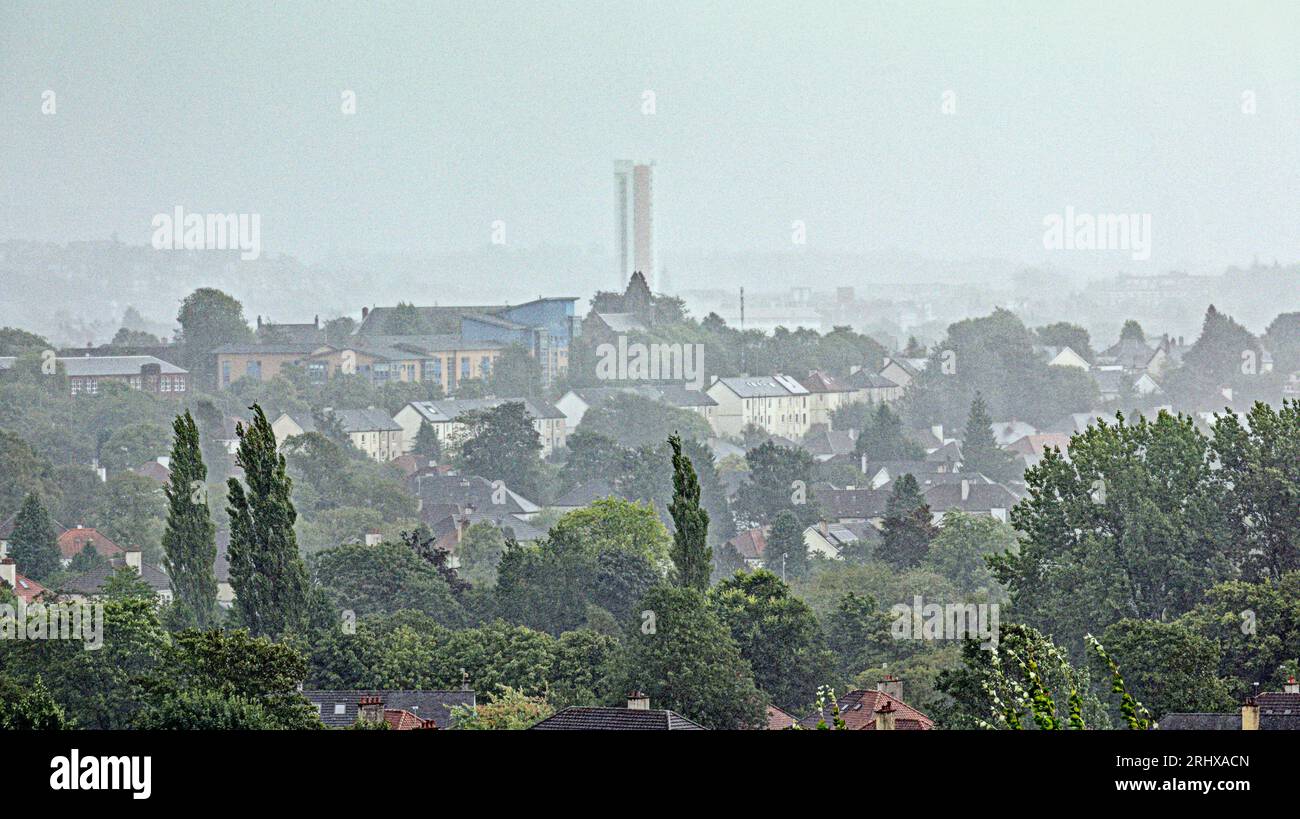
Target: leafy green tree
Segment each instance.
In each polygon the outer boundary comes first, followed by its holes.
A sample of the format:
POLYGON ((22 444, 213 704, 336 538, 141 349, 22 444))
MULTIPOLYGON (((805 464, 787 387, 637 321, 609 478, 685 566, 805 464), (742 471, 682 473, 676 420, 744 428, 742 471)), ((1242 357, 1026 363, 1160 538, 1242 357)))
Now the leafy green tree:
POLYGON ((780 511, 773 522, 770 535, 767 540, 766 567, 771 570, 793 578, 802 578, 807 574, 809 562, 807 548, 804 541, 803 533, 805 528, 789 509, 780 511))
POLYGON ((256 636, 277 636, 302 626, 305 621, 309 584, 306 569, 298 553, 294 525, 297 515, 290 497, 293 482, 286 473, 285 459, 278 451, 273 431, 261 407, 253 404, 253 420, 246 428, 242 423, 236 428, 240 439, 235 463, 244 472, 244 482, 232 477, 228 482, 228 507, 231 535, 229 548, 230 576, 241 621, 256 636))
POLYGON ((624 551, 641 556, 655 566, 669 559, 673 541, 651 505, 613 497, 599 499, 586 506, 564 514, 549 531, 549 538, 579 544, 592 554, 605 551, 624 551))
POLYGON ((986 556, 1005 554, 1018 548, 1018 538, 1013 528, 993 517, 973 515, 954 509, 945 513, 937 534, 931 542, 929 553, 921 565, 950 580, 963 594, 982 594, 997 600, 1002 593, 987 564, 986 556))
POLYGON ((1166 623, 1150 620, 1124 619, 1106 628, 1102 641, 1111 657, 1122 667, 1129 669, 1126 679, 1131 690, 1149 709, 1153 719, 1159 720, 1164 714, 1174 712, 1224 712, 1232 710, 1236 702, 1227 684, 1217 676, 1221 657, 1218 645, 1180 623, 1166 623))
POLYGON ((1087 330, 1079 325, 1066 322, 1057 322, 1036 329, 1035 333, 1038 343, 1046 346, 1059 347, 1068 347, 1091 364, 1094 359, 1094 353, 1091 347, 1090 336, 1087 330))
POLYGON ((707 542, 709 515, 700 505, 700 490, 694 469, 689 459, 682 454, 681 439, 675 435, 667 439, 673 451, 674 485, 674 498, 669 508, 675 527, 671 557, 676 571, 675 578, 678 585, 703 591, 708 588, 712 554, 707 542))
POLYGON ((556 710, 543 695, 531 696, 509 686, 503 686, 497 694, 489 693, 487 702, 473 706, 455 706, 452 710, 451 718, 458 730, 525 730, 554 714, 556 710))
POLYGON ((54 699, 38 673, 30 685, 20 685, 4 673, 0 673, 0 730, 8 731, 21 730, 64 730, 74 727, 66 717, 63 707, 54 699))
POLYGON ((808 605, 792 594, 789 587, 770 571, 761 570, 751 573, 739 572, 709 590, 709 599, 721 620, 729 628, 742 656, 752 666, 756 685, 783 709, 798 709, 811 705, 818 687, 833 670, 833 657, 825 647, 819 623, 808 605))
POLYGON ((110 473, 130 469, 151 461, 167 453, 171 437, 163 425, 150 421, 124 426, 115 431, 107 440, 101 450, 101 463, 110 473))
POLYGON ((358 617, 407 610, 420 611, 440 623, 451 626, 463 625, 464 613, 446 581, 432 564, 422 559, 404 544, 384 543, 373 546, 350 544, 327 549, 312 556, 312 575, 329 596, 334 612, 352 611, 358 617))
POLYGON ((1138 341, 1145 342, 1146 336, 1145 332, 1138 321, 1131 319, 1127 319, 1123 324, 1120 335, 1120 341, 1138 341))
POLYGON ((9 327, 2 327, 0 331, 0 356, 16 356, 31 352, 40 352, 54 347, 50 342, 42 336, 20 329, 9 327))
POLYGON ((25 575, 39 581, 49 578, 60 568, 61 557, 53 527, 47 512, 36 493, 28 493, 14 523, 14 527, 9 540, 9 555, 15 560, 20 571, 25 575))
POLYGON ((215 562, 216 558, 215 526, 212 522, 207 499, 207 469, 202 459, 198 429, 191 414, 187 411, 174 420, 174 439, 171 452, 169 482, 164 488, 168 506, 166 529, 162 537, 164 563, 173 591, 173 616, 176 622, 202 629, 211 626, 217 619, 215 562))
POLYGON ((671 435, 702 442, 713 436, 708 423, 697 413, 633 393, 618 393, 606 398, 587 410, 577 430, 604 435, 616 441, 621 446, 632 448, 660 444, 671 435))
POLYGON ((1125 617, 1159 620, 1173 618, 1191 609, 1211 585, 1230 576, 1240 555, 1229 537, 1224 515, 1223 488, 1212 458, 1209 441, 1196 429, 1191 418, 1160 413, 1154 421, 1143 418, 1131 425, 1119 414, 1117 424, 1098 423, 1071 439, 1069 462, 1053 449, 1025 475, 1030 495, 1011 511, 1012 523, 1024 536, 1017 552, 991 558, 998 579, 1007 587, 1013 607, 1026 623, 1049 632, 1076 654, 1082 651, 1081 638, 1091 629, 1103 629, 1125 617))
POLYGON ((242 303, 221 291, 211 288, 199 288, 184 299, 177 317, 180 328, 175 340, 183 347, 186 366, 199 382, 215 386, 216 377, 212 351, 220 345, 252 342, 252 332, 244 316, 242 303))
POLYGON ((431 333, 432 329, 414 305, 406 302, 399 302, 386 318, 384 326, 384 335, 423 335, 431 333))
POLYGON ((834 609, 823 617, 823 631, 836 663, 835 671, 840 680, 851 680, 867 669, 879 665, 884 658, 891 657, 895 642, 890 629, 894 617, 887 611, 882 611, 873 597, 850 591, 840 597, 834 609))
POLYGON ((557 640, 554 662, 548 677, 549 686, 548 697, 550 702, 558 707, 599 705, 612 703, 623 693, 613 688, 621 646, 618 639, 616 626, 613 633, 599 633, 590 627, 562 633, 557 640))
POLYGON ((764 700, 755 685, 752 669, 742 656, 729 630, 713 611, 703 593, 692 587, 659 585, 651 589, 638 605, 643 612, 651 612, 654 617, 632 624, 625 639, 627 649, 620 678, 624 691, 638 690, 648 694, 654 707, 671 709, 712 729, 756 728, 764 723, 764 700))
POLYGON ((536 397, 542 393, 541 370, 539 363, 527 348, 517 343, 506 346, 493 363, 492 370, 487 380, 489 391, 498 396, 515 398, 536 397))
POLYGON ((1244 426, 1233 413, 1220 415, 1214 424, 1212 448, 1217 457, 1220 475, 1226 488, 1225 509, 1233 540, 1244 549, 1247 577, 1278 579, 1288 572, 1300 570, 1300 400, 1284 401, 1277 410, 1261 402, 1254 403, 1244 426))
POLYGON ((528 497, 540 497, 542 469, 539 454, 542 448, 540 437, 523 403, 508 402, 492 408, 464 413, 460 419, 466 430, 465 436, 456 446, 455 462, 463 473, 482 477, 492 481, 501 480, 512 489, 528 497))
POLYGON ((895 482, 895 486, 886 506, 886 512, 883 524, 883 542, 879 551, 880 558, 899 569, 907 569, 919 565, 929 553, 931 543, 937 534, 937 528, 933 525, 930 507, 925 502, 914 475, 905 474, 895 482))
POLYGON ((962 468, 964 472, 980 473, 997 482, 1005 482, 1019 479, 1022 475, 1019 461, 1014 455, 998 446, 992 430, 992 421, 981 393, 977 392, 971 406, 962 444, 962 468))
POLYGON ((96 524, 103 533, 120 545, 132 545, 140 547, 146 562, 156 566, 163 559, 161 541, 164 532, 167 503, 159 485, 151 478, 131 472, 121 472, 111 477, 104 483, 94 514, 96 524))
POLYGON ((769 441, 747 451, 746 460, 750 467, 750 480, 740 487, 734 504, 738 520, 754 525, 769 523, 784 509, 790 510, 805 526, 814 523, 821 515, 811 488, 816 474, 816 460, 808 451, 781 447, 769 441))
POLYGON ((459 572, 469 581, 476 585, 491 586, 496 582, 497 567, 505 547, 505 538, 500 529, 491 523, 485 521, 471 525, 465 532, 457 549, 460 561, 459 572))
POLYGON ((154 601, 156 597, 154 590, 135 569, 129 566, 117 566, 107 578, 102 586, 100 594, 106 599, 113 599, 117 600, 132 599, 154 601))

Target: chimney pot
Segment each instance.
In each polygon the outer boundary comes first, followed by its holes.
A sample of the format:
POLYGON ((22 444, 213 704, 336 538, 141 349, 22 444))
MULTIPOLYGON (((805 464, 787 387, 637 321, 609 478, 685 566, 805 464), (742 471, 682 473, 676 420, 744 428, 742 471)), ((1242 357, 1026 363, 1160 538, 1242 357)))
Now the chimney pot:
POLYGON ((627 695, 627 708, 630 710, 650 710, 650 701, 649 696, 639 691, 634 690, 627 695))

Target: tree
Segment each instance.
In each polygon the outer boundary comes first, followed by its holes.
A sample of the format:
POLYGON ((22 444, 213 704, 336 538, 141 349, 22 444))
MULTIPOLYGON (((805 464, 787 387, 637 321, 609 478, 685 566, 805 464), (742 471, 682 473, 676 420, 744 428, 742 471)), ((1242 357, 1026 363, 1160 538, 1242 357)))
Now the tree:
POLYGON ((397 543, 384 543, 372 546, 349 544, 323 550, 311 557, 312 576, 327 593, 333 612, 352 611, 357 618, 375 614, 390 614, 400 610, 420 611, 443 625, 459 626, 464 624, 464 613, 438 569, 405 545, 397 543))
POLYGON ((1223 712, 1231 710, 1236 703, 1225 682, 1217 676, 1220 659, 1219 646, 1182 624, 1145 620, 1125 619, 1112 624, 1103 634, 1102 642, 1116 662, 1129 670, 1127 681, 1130 688, 1149 708, 1153 719, 1159 720, 1164 714, 1174 712, 1223 712))
POLYGON ((606 398, 587 410, 578 429, 582 431, 601 434, 614 440, 624 447, 635 448, 647 445, 659 445, 671 435, 703 442, 713 435, 707 422, 697 413, 637 394, 620 392, 606 398))
POLYGON ((54 699, 38 673, 30 686, 20 685, 6 674, 0 671, 0 730, 8 731, 19 730, 64 730, 74 727, 66 717, 63 707, 54 699))
POLYGON ((1014 455, 998 446, 992 430, 992 421, 981 393, 977 392, 971 406, 962 444, 962 468, 964 472, 980 473, 997 482, 1004 482, 1019 479, 1022 473, 1018 460, 1014 455))
POLYGON ((489 409, 471 411, 460 416, 459 421, 465 426, 465 437, 457 444, 455 462, 465 474, 504 481, 507 486, 529 497, 537 497, 541 487, 541 465, 539 454, 542 448, 540 437, 524 404, 520 402, 508 402, 489 409))
POLYGON ((247 428, 242 423, 237 426, 239 444, 235 464, 244 472, 244 481, 231 477, 228 482, 228 508, 231 534, 229 548, 230 576, 241 621, 256 636, 277 636, 300 627, 305 623, 308 592, 307 571, 298 553, 294 525, 297 515, 290 497, 292 482, 286 473, 285 459, 277 450, 274 434, 261 406, 251 406, 254 416, 247 428))
POLYGON ((505 538, 500 529, 488 521, 483 521, 474 524, 466 529, 457 550, 460 561, 459 571, 468 581, 480 586, 495 585, 498 565, 505 548, 505 538))
POLYGON ((322 326, 328 343, 335 346, 341 346, 352 342, 351 338, 356 328, 356 321, 348 315, 327 320, 322 326))
POLYGON ((392 310, 386 318, 384 325, 384 335, 421 335, 430 334, 432 330, 417 307, 412 304, 400 301, 392 310))
POLYGON ((517 343, 513 343, 504 348, 492 364, 492 369, 488 378, 488 389, 497 396, 517 398, 532 398, 541 394, 541 369, 538 361, 528 349, 517 343))
POLYGON ((729 628, 742 656, 752 667, 756 685, 782 709, 799 709, 811 705, 818 687, 832 671, 833 659, 824 644, 819 623, 809 606, 791 593, 788 585, 767 569, 749 573, 739 572, 710 589, 709 599, 721 620, 729 628))
POLYGON ((772 525, 771 533, 767 540, 766 567, 775 572, 780 572, 783 578, 787 575, 794 578, 803 578, 808 572, 808 554, 803 535, 805 528, 789 509, 779 512, 772 525))
POLYGON ((769 441, 747 451, 746 460, 750 468, 749 480, 740 487, 735 502, 737 517, 748 524, 757 525, 769 522, 783 509, 789 509, 803 525, 811 525, 821 516, 811 488, 817 468, 815 457, 805 450, 781 447, 769 441))
POLYGON ((1083 635, 1093 629, 1102 630, 1124 617, 1164 621, 1190 610, 1211 585, 1230 576, 1241 554, 1228 535, 1221 475, 1214 465, 1209 441, 1195 428, 1192 418, 1161 412, 1154 421, 1143 418, 1131 425, 1119 413, 1115 424, 1099 422, 1071 439, 1068 461, 1054 449, 1025 474, 1029 495, 1011 510, 1012 523, 1024 536, 1018 551, 990 558, 998 578, 1007 588, 1014 608, 1025 623, 1049 632, 1078 657, 1083 635))
POLYGON ((164 489, 168 504, 168 517, 162 540, 164 562, 173 592, 173 615, 178 623, 203 629, 215 623, 217 588, 215 569, 216 550, 215 531, 207 501, 207 469, 202 459, 198 428, 188 410, 176 418, 173 427, 175 435, 170 456, 170 478, 164 489))
POLYGON ((437 462, 441 457, 441 443, 436 432, 430 424, 422 418, 416 435, 410 453, 427 462, 437 462))
POLYGON ((854 454, 858 460, 865 456, 868 462, 884 460, 905 460, 918 459, 924 456, 924 450, 916 443, 906 438, 903 433, 902 421, 886 403, 880 403, 876 408, 856 440, 854 454))
POLYGON ((211 355, 214 349, 224 344, 247 343, 252 340, 252 332, 244 316, 242 303, 218 289, 200 287, 184 299, 177 317, 180 329, 175 340, 183 347, 186 367, 204 383, 215 385, 216 377, 211 355))
POLYGON ((987 555, 1005 554, 1018 548, 1018 539, 1015 530, 1007 524, 992 517, 968 514, 953 508, 945 514, 937 534, 931 542, 930 550, 922 565, 949 580, 962 594, 982 594, 996 599, 1003 593, 994 579, 985 559, 987 555))
POLYGON ((1079 325, 1066 322, 1058 322, 1035 329, 1035 334, 1039 343, 1046 346, 1055 347, 1068 347, 1089 363, 1093 363, 1094 355, 1090 341, 1090 336, 1087 330, 1079 325))
POLYGON ((451 719, 458 730, 525 730, 554 714, 555 710, 544 695, 532 696, 510 686, 502 686, 498 694, 488 693, 488 702, 474 706, 454 706, 451 712, 451 719))
POLYGON ((151 478, 129 471, 115 474, 103 484, 94 514, 96 524, 104 534, 120 544, 137 546, 141 548, 145 562, 156 566, 163 558, 161 541, 165 528, 166 500, 157 483, 151 478))
POLYGON ((711 565, 711 551, 707 542, 709 515, 700 505, 700 489, 691 460, 682 454, 681 439, 674 434, 667 439, 673 451, 674 496, 669 508, 675 527, 671 557, 676 570, 676 581, 679 585, 703 591, 708 588, 711 565))
POLYGON ((752 729, 763 724, 765 702, 755 686, 752 670, 742 656, 728 628, 721 622, 699 590, 690 587, 657 585, 638 604, 641 611, 652 613, 653 619, 640 619, 630 626, 625 642, 627 647, 621 677, 623 691, 639 690, 647 694, 655 707, 671 709, 712 729, 752 729))
POLYGON ((915 477, 910 474, 906 474, 896 481, 894 489, 887 503, 883 527, 883 541, 879 554, 882 559, 899 569, 911 568, 921 563, 929 552, 931 542, 937 533, 937 528, 933 525, 930 507, 925 503, 915 477))
POLYGON ((52 524, 48 515, 38 496, 34 493, 28 493, 14 523, 13 531, 10 537, 9 553, 23 574, 39 581, 49 578, 60 568, 61 558, 52 524))
POLYGON ((667 530, 650 504, 624 500, 615 496, 596 500, 585 507, 566 513, 550 528, 549 537, 554 540, 572 543, 593 554, 606 551, 624 551, 641 556, 653 565, 659 565, 669 559, 673 543, 667 530))
POLYGON ((162 344, 161 339, 154 335, 145 331, 133 329, 123 326, 116 333, 110 343, 116 346, 157 346, 162 344))
POLYGON ((1146 335, 1139 322, 1133 319, 1128 319, 1123 324, 1120 335, 1120 341, 1138 341, 1145 342, 1146 335))

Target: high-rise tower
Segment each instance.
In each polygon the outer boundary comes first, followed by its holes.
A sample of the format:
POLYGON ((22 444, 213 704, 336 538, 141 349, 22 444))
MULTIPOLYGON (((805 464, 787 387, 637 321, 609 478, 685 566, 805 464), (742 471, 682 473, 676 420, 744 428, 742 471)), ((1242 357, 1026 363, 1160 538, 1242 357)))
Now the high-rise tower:
POLYGON ((654 233, 653 180, 654 162, 640 163, 629 160, 615 161, 614 173, 616 201, 615 225, 619 280, 617 290, 621 291, 625 287, 633 272, 641 271, 653 290, 657 283, 654 233))

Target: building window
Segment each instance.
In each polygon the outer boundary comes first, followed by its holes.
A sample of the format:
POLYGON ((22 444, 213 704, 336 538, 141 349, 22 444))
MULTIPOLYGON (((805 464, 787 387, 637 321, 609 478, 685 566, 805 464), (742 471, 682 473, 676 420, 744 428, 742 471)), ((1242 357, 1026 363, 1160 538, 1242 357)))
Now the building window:
POLYGON ((461 360, 460 377, 462 380, 470 378, 471 370, 471 363, 469 357, 462 357, 461 360))
POLYGON ((425 379, 434 381, 441 384, 443 380, 442 365, 442 357, 435 357, 425 362, 425 379))
POLYGON ((260 360, 249 360, 246 365, 246 375, 260 381, 262 377, 262 364, 260 360))
POLYGON ((168 375, 162 375, 160 378, 160 392, 171 392, 171 377, 168 375))
POLYGON ((187 387, 186 382, 186 377, 177 375, 174 379, 174 392, 185 392, 187 387))
POLYGON ((222 373, 221 379, 222 381, 222 386, 228 386, 231 382, 231 361, 223 361, 221 365, 222 373))
POLYGON ((483 378, 487 378, 490 374, 491 370, 491 362, 489 357, 485 356, 481 358, 480 365, 480 373, 483 378))

